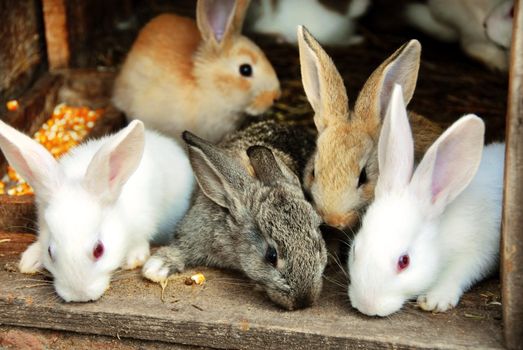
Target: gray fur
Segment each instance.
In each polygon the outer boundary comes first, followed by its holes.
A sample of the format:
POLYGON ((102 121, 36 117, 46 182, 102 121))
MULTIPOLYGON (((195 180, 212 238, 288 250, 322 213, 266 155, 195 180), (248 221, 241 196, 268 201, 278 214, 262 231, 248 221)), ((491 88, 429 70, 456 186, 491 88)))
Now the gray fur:
POLYGON ((171 274, 182 271, 187 266, 204 265, 239 270, 263 287, 272 301, 289 310, 310 306, 319 296, 322 285, 322 275, 327 261, 325 245, 319 230, 321 220, 311 205, 304 197, 299 181, 306 159, 312 151, 315 135, 302 126, 284 125, 273 122, 259 122, 230 136, 217 147, 189 133, 183 134, 188 146, 191 163, 200 186, 194 197, 194 204, 179 225, 171 246, 160 248, 153 257, 160 258, 171 274), (275 267, 265 260, 268 245, 272 245, 278 253, 278 261, 275 267), (249 175, 248 165, 258 174, 254 176, 249 175))

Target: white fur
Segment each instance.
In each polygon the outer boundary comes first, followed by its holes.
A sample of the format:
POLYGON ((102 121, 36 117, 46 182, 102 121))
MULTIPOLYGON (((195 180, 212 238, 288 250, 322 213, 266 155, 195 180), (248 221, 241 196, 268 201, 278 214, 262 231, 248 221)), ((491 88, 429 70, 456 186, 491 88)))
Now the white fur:
POLYGON ((499 5, 494 8, 488 16, 485 22, 485 28, 487 37, 495 43, 506 49, 510 49, 511 45, 513 22, 513 16, 511 16, 511 9, 513 12, 514 0, 507 0, 499 3, 499 5))
POLYGON ((500 2, 500 0, 430 0, 425 4, 409 4, 406 9, 407 20, 412 24, 425 32, 441 40, 448 41, 459 41, 464 51, 473 58, 482 62, 490 68, 503 71, 508 70, 508 51, 500 47, 488 37, 484 27, 487 17, 500 2))
POLYGON ((35 183, 39 231, 37 240, 23 253, 19 267, 23 273, 33 273, 44 267, 53 274, 56 292, 66 301, 86 301, 98 299, 108 287, 112 272, 120 267, 133 268, 142 265, 149 256, 149 242, 153 237, 170 235, 174 230, 174 226, 188 209, 194 182, 191 166, 185 153, 173 140, 152 131, 143 131, 143 123, 136 121, 115 135, 87 142, 72 150, 57 162, 40 152, 43 147, 5 124, 0 124, 0 145, 12 165, 25 176, 30 184, 35 183), (107 188, 107 181, 101 166, 97 166, 96 158, 103 160, 98 165, 110 164, 108 175, 109 181, 121 181, 121 190, 116 186, 107 188), (97 262, 93 257, 93 250, 98 241, 104 244, 104 254, 97 262), (41 158, 47 159, 53 170, 46 175, 34 170, 41 168, 41 158), (111 163, 104 162, 104 150, 112 151, 111 163), (94 169, 94 178, 90 178, 89 168, 94 169), (27 170, 26 163, 33 163, 27 170), (135 166, 127 166, 133 162, 137 162, 135 166), (53 256, 49 255, 48 248, 53 256))
POLYGON ((266 34, 275 34, 288 43, 297 44, 296 29, 297 25, 304 25, 314 34, 318 41, 325 45, 350 45, 362 42, 363 38, 354 34, 356 25, 356 19, 364 14, 370 4, 370 0, 352 0, 345 14, 341 14, 326 7, 316 0, 279 0, 273 9, 272 0, 262 0, 257 2, 253 2, 247 20, 251 29, 255 32, 266 34))
MULTIPOLYGON (((476 116, 468 115, 455 122, 430 148, 411 178, 409 172, 405 177, 407 182, 397 181, 393 187, 380 185, 384 178, 396 176, 393 164, 381 169, 376 192, 376 198, 364 216, 361 229, 356 236, 351 249, 348 263, 350 275, 349 295, 352 306, 367 315, 386 316, 400 309, 406 300, 418 297, 418 304, 425 310, 445 311, 457 305, 462 293, 474 283, 495 270, 498 262, 503 180, 504 144, 494 144, 486 146, 481 154, 484 127, 482 121, 476 116), (405 270, 399 272, 397 262, 404 253, 410 256, 410 264, 405 270)), ((406 116, 401 110, 405 108, 397 85, 393 95, 390 109, 385 122, 391 124, 390 130, 383 129, 380 141, 387 140, 387 132, 395 135, 396 142, 389 143, 389 147, 380 151, 385 153, 380 159, 412 148, 410 130, 398 124, 408 124, 406 116)), ((400 160, 395 166, 411 167, 408 161, 400 160)))

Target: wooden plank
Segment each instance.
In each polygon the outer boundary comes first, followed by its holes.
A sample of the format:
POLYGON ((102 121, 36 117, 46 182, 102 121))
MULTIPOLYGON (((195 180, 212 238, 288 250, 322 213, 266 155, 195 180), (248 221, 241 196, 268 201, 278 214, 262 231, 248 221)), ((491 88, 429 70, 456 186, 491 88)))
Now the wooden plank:
POLYGON ((22 327, 4 326, 0 326, 0 349, 42 349, 65 350, 75 349, 80 350, 102 349, 121 350, 201 350, 205 348, 180 345, 175 345, 171 343, 145 341, 130 339, 120 339, 116 337, 89 335, 67 332, 61 332, 22 327))
POLYGON ((350 308, 344 288, 346 282, 341 274, 329 273, 329 279, 338 281, 341 285, 326 280, 322 297, 318 304, 307 309, 289 312, 280 309, 270 302, 262 292, 253 290, 254 286, 239 274, 206 268, 192 269, 172 279, 166 289, 162 301, 160 287, 141 278, 138 271, 118 273, 110 288, 99 301, 90 303, 62 303, 53 293, 44 276, 27 276, 16 272, 17 252, 22 251, 24 245, 16 242, 27 239, 26 235, 8 234, 10 241, 0 244, 0 281, 0 321, 4 324, 158 341, 215 348, 332 349, 392 348, 443 349, 484 348, 503 349, 498 280, 487 281, 465 295, 457 308, 445 314, 432 314, 421 311, 409 304, 402 312, 387 318, 371 318, 363 316, 350 308), (202 271, 208 280, 203 286, 185 286, 184 277, 202 271))
POLYGON ((523 6, 520 0, 516 0, 515 4, 511 59, 507 119, 507 149, 505 171, 504 209, 503 222, 502 247, 502 285, 504 330, 506 345, 509 349, 523 349, 523 215, 522 211, 523 199, 523 183, 521 177, 523 173, 523 6))
POLYGON ((30 87, 38 75, 42 73, 45 68, 45 45, 43 33, 40 33, 41 22, 40 13, 40 2, 36 0, 19 1, 15 0, 2 0, 0 4, 0 76, 0 114, 5 113, 5 100, 17 98, 30 87))
POLYGON ((43 11, 47 49, 48 62, 50 70, 65 68, 69 67, 70 53, 69 40, 68 36, 66 8, 64 0, 43 0, 43 11))

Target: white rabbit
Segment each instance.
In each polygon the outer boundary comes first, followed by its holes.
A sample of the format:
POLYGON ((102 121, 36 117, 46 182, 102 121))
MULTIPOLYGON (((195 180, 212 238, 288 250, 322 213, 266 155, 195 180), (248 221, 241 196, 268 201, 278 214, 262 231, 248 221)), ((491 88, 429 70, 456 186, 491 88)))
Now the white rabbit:
POLYGON ((513 0, 507 0, 500 3, 493 9, 486 19, 485 24, 485 29, 487 37, 495 43, 506 49, 511 48, 512 30, 513 25, 514 5, 513 0))
POLYGON ((316 0, 261 0, 253 1, 250 7, 247 19, 247 25, 253 32, 276 35, 283 41, 297 45, 296 28, 299 24, 307 27, 323 45, 351 45, 363 42, 363 36, 355 35, 356 19, 365 14, 371 0, 349 0, 338 2, 336 8, 328 6, 334 2, 316 0))
POLYGON ((149 241, 159 235, 166 235, 174 232, 174 226, 188 209, 194 182, 191 166, 185 153, 173 140, 151 131, 144 131, 143 122, 133 121, 124 129, 114 135, 87 142, 73 149, 58 161, 40 144, 4 123, 0 121, 0 146, 10 164, 34 188, 38 217, 38 239, 23 253, 19 266, 21 273, 34 273, 45 267, 53 275, 55 291, 66 301, 88 301, 98 299, 109 286, 112 272, 120 267, 129 269, 142 265, 149 256, 149 241))
POLYGON ((413 142, 400 86, 396 84, 380 136, 378 152, 380 173, 376 187, 375 200, 368 209, 350 250, 348 263, 350 276, 348 293, 352 306, 367 315, 386 316, 399 310, 406 300, 417 297, 417 302, 422 309, 442 312, 457 305, 462 294, 474 283, 494 271, 498 263, 503 180, 504 144, 494 144, 483 147, 484 137, 484 123, 476 115, 468 115, 461 118, 442 134, 429 149, 413 174, 413 142))
POLYGON ((488 16, 500 2, 500 0, 429 0, 426 4, 418 3, 407 4, 406 13, 407 20, 412 24, 427 33, 441 40, 450 42, 459 41, 465 53, 492 69, 503 71, 508 71, 508 51, 500 47, 489 38, 485 30, 485 22, 488 16))

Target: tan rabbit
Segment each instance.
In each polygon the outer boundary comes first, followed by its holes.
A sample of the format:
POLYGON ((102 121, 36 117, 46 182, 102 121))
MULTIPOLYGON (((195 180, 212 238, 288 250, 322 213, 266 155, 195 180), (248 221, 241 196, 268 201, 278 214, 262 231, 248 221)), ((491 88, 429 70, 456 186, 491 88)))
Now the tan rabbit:
MULTIPOLYGON (((304 176, 304 187, 311 197, 317 210, 328 225, 343 229, 352 227, 359 221, 359 217, 374 197, 374 189, 378 176, 377 145, 382 122, 395 83, 402 85, 405 102, 410 101, 415 88, 419 67, 421 46, 417 40, 411 40, 400 48, 374 71, 365 84, 358 97, 353 112, 349 108, 348 99, 342 78, 331 59, 308 31, 303 27, 299 27, 298 34, 302 79, 307 97, 315 112, 314 121, 319 133, 316 152, 307 165, 304 176)), ((409 117, 411 122, 415 141, 415 158, 419 159, 442 131, 441 127, 418 115, 410 113, 409 117)))
POLYGON ((279 81, 273 68, 260 48, 241 34, 242 25, 249 2, 245 0, 227 0, 221 1, 199 0, 197 4, 196 21, 172 14, 163 14, 150 21, 140 32, 115 82, 113 101, 115 105, 126 113, 129 119, 140 119, 149 127, 178 138, 183 130, 189 130, 211 141, 218 141, 229 131, 236 129, 244 113, 255 115, 265 112, 280 95, 279 81))

